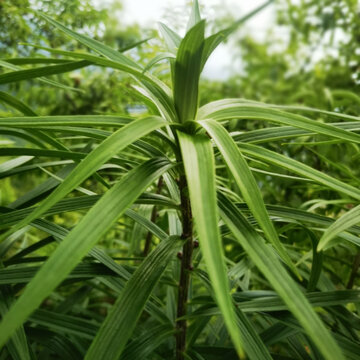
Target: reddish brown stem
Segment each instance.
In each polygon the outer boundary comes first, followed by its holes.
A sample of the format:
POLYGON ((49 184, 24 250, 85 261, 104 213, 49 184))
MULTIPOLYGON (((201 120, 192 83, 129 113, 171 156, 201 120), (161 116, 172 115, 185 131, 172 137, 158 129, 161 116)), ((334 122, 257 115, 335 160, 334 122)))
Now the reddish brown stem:
MULTIPOLYGON (((182 226, 182 238, 186 240, 183 249, 181 260, 180 278, 178 291, 177 314, 177 318, 180 318, 186 315, 187 311, 188 291, 189 289, 190 275, 192 267, 192 261, 193 243, 192 239, 193 235, 193 227, 190 201, 187 192, 187 183, 184 175, 180 177, 179 183, 181 202, 182 226)), ((176 340, 176 360, 184 360, 184 353, 186 349, 186 338, 187 324, 186 320, 178 320, 176 325, 177 329, 176 340)))

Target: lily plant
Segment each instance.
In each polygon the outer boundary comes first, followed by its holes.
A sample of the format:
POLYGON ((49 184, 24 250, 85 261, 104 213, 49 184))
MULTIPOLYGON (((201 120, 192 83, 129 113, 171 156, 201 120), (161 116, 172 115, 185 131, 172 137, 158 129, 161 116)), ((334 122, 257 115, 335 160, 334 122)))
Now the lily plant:
POLYGON ((162 23, 160 28, 167 50, 155 58, 144 68, 126 55, 84 35, 76 33, 44 14, 38 13, 48 23, 90 49, 91 53, 37 47, 57 56, 57 62, 42 58, 45 66, 24 68, 15 61, 1 60, 0 65, 10 70, 0 76, 0 85, 34 78, 69 91, 66 87, 46 77, 91 65, 110 68, 133 76, 139 97, 151 111, 150 115, 135 117, 111 115, 40 116, 11 94, 1 92, 0 100, 22 112, 24 116, 0 118, 2 133, 26 139, 32 146, 0 148, 0 155, 16 157, 0 165, 2 178, 42 167, 50 176, 48 180, 1 210, 0 225, 2 229, 0 252, 3 259, 19 237, 31 227, 42 230, 48 236, 4 261, 0 274, 1 305, 0 346, 6 346, 13 359, 33 359, 29 335, 37 327, 24 330, 28 323, 51 327, 63 320, 64 333, 83 332, 86 342, 81 345, 83 357, 88 360, 128 358, 145 358, 153 353, 159 344, 175 337, 173 352, 175 359, 205 359, 198 347, 203 332, 215 316, 225 327, 224 343, 238 358, 271 359, 274 354, 270 344, 292 337, 293 341, 308 345, 301 350, 310 358, 343 359, 356 351, 328 324, 342 314, 346 317, 344 304, 355 296, 352 292, 337 292, 322 283, 321 267, 323 250, 336 245, 335 238, 349 241, 358 234, 357 223, 360 209, 356 207, 335 222, 320 220, 313 214, 296 209, 266 205, 249 162, 274 165, 296 175, 299 181, 307 180, 359 201, 360 189, 265 147, 267 143, 288 138, 319 135, 356 145, 360 143, 360 123, 358 117, 304 107, 271 105, 243 99, 221 99, 199 107, 199 83, 200 75, 210 55, 237 27, 261 8, 241 19, 232 26, 210 36, 205 36, 205 20, 201 19, 198 2, 194 1, 185 37, 181 36, 162 23), (118 297, 103 321, 78 320, 79 329, 75 330, 76 316, 39 309, 45 300, 63 283, 83 276, 100 278, 118 297), (116 261, 97 243, 124 218, 129 218, 148 232, 144 258, 128 267, 116 261), (224 241, 235 245, 262 275, 263 281, 274 291, 260 299, 246 298, 230 273, 244 264, 244 259, 237 263, 227 258, 224 241), (307 230, 313 244, 311 269, 303 265, 291 250, 292 239, 281 233, 281 225, 302 222, 316 222, 323 234, 320 240, 309 226, 307 230), (46 219, 50 215, 84 209, 88 211, 71 230, 46 219), (37 267, 28 267, 19 260, 50 242, 57 243, 55 250, 37 267), (244 133, 230 133, 228 123, 237 120, 264 122, 272 125, 244 133), (274 342, 268 341, 248 313, 263 313, 268 311, 276 317, 267 322, 268 335, 276 333, 274 342), (173 320, 157 302, 154 291, 162 285, 173 291, 164 299, 177 309, 173 320), (162 59, 168 62, 171 75, 171 88, 153 74, 152 69, 162 59), (83 150, 69 147, 59 133, 88 140, 89 145, 83 150), (144 321, 144 311, 153 322, 146 335, 137 337, 139 324, 144 321), (98 194, 86 189, 85 181, 91 178, 106 190, 98 194), (314 113, 342 120, 335 123, 320 122, 313 118, 314 113), (153 206, 151 219, 136 210, 142 204, 153 206), (60 158, 59 163, 36 163, 40 157, 60 158), (52 164, 63 166, 55 175, 45 169, 52 164), (219 175, 224 168, 228 177, 225 182, 219 175), (112 182, 105 171, 113 169, 112 182), (83 195, 66 197, 78 190, 83 195), (324 308, 320 313, 314 306, 324 308))

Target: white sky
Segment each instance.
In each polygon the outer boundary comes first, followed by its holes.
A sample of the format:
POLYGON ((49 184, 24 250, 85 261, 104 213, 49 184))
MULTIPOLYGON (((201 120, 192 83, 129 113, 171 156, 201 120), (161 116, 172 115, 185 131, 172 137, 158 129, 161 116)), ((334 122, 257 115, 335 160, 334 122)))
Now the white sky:
MULTIPOLYGON (((122 0, 123 8, 123 15, 121 20, 129 24, 137 23, 144 27, 151 28, 156 28, 158 20, 166 23, 166 13, 169 9, 179 7, 183 8, 188 1, 184 0, 122 0)), ((203 76, 213 79, 223 79, 227 78, 231 70, 233 59, 231 48, 231 44, 219 46, 212 55, 204 69, 203 76)), ((217 15, 211 12, 213 6, 221 6, 229 10, 236 20, 252 10, 263 4, 266 0, 199 0, 200 6, 204 6, 204 11, 212 16, 217 15)), ((246 23, 246 28, 256 37, 261 37, 273 22, 273 7, 270 5, 246 23)))

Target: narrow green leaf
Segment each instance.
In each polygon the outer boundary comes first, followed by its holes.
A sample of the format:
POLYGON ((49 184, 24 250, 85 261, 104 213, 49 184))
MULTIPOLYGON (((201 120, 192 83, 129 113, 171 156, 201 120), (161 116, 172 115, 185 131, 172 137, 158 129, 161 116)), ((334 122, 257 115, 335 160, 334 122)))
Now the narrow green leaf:
MULTIPOLYGON (((89 195, 71 198, 68 198, 61 200, 55 205, 46 211, 43 216, 53 215, 65 212, 77 211, 91 208, 101 197, 101 195, 94 195, 88 196, 89 195)), ((35 209, 32 207, 16 210, 9 208, 0 207, 0 211, 5 213, 0 215, 0 228, 8 227, 13 225, 20 221, 30 214, 35 209)), ((128 209, 125 214, 130 217, 135 221, 139 223, 145 227, 161 240, 167 238, 167 234, 153 223, 145 219, 133 210, 128 209)), ((170 207, 176 207, 176 204, 166 197, 161 195, 144 193, 135 202, 139 204, 153 204, 170 207)))
POLYGON ((198 0, 193 0, 192 5, 192 7, 190 15, 187 26, 187 31, 188 31, 194 26, 201 21, 201 18, 199 5, 198 0))
POLYGON ((162 35, 164 38, 168 51, 173 52, 171 53, 176 54, 181 42, 181 37, 166 25, 160 22, 159 25, 160 31, 162 35))
POLYGON ((195 119, 198 106, 198 90, 200 74, 201 56, 203 48, 204 40, 205 21, 203 20, 193 27, 189 31, 181 42, 177 54, 175 63, 174 84, 174 97, 175 105, 180 121, 181 122, 192 121, 195 119))
POLYGON ((303 116, 282 111, 261 105, 251 103, 244 103, 243 101, 236 99, 226 99, 212 102, 199 109, 198 116, 199 119, 212 119, 217 121, 235 119, 244 119, 263 120, 292 126, 315 132, 321 134, 357 143, 360 143, 360 135, 341 129, 335 127, 331 125, 315 121, 303 116))
POLYGON ((175 255, 181 244, 180 238, 176 237, 169 237, 168 239, 161 242, 145 259, 132 276, 121 293, 101 327, 90 347, 85 358, 86 360, 99 359, 118 359, 123 351, 128 340, 131 336, 134 329, 148 299, 153 289, 159 280, 167 265, 175 255))
POLYGON ((348 184, 333 178, 309 166, 285 156, 258 146, 244 143, 239 143, 238 146, 241 152, 253 157, 286 169, 299 175, 311 179, 332 189, 341 193, 347 194, 351 197, 360 200, 360 190, 348 184))
POLYGON ((21 112, 25 115, 30 116, 37 116, 37 114, 29 107, 18 99, 4 92, 0 91, 0 101, 1 101, 8 104, 21 112))
MULTIPOLYGON (((24 103, 13 96, 6 93, 0 91, 0 101, 2 100, 4 102, 21 112, 25 115, 34 117, 38 115, 29 107, 24 103)), ((53 137, 55 136, 50 136, 40 131, 34 130, 30 132, 30 133, 40 139, 60 150, 66 150, 68 149, 53 137)))
POLYGON ((150 328, 147 328, 145 333, 138 337, 126 346, 121 356, 121 360, 146 359, 157 347, 174 335, 175 329, 167 324, 165 325, 157 325, 150 328))
MULTIPOLYGON (((29 351, 26 335, 23 327, 19 327, 15 333, 12 336, 6 345, 12 359, 15 360, 30 360, 31 358, 29 351)), ((10 290, 10 287, 2 286, 0 292, 0 313, 3 318, 6 313, 11 306, 13 300, 10 290)))
POLYGON ((161 61, 165 59, 175 59, 176 57, 174 54, 167 52, 163 53, 161 53, 152 58, 145 67, 143 71, 143 72, 147 71, 153 67, 156 64, 161 61))
POLYGON ((204 136, 191 136, 181 132, 178 133, 181 149, 190 196, 192 210, 195 221, 197 231, 201 244, 201 248, 215 295, 225 323, 239 356, 243 358, 242 344, 233 305, 230 294, 228 280, 225 268, 224 255, 218 225, 218 214, 216 201, 214 160, 211 145, 210 139, 204 136))
POLYGON ((147 42, 153 38, 151 37, 147 38, 146 38, 142 40, 141 40, 131 43, 130 44, 123 47, 121 47, 120 52, 124 53, 125 52, 129 50, 133 49, 147 42))
POLYGON ((233 140, 226 130, 219 124, 214 121, 206 120, 208 121, 200 121, 200 123, 206 130, 213 139, 223 157, 226 164, 230 170, 240 190, 242 195, 254 216, 263 230, 267 238, 274 246, 283 260, 297 276, 300 276, 297 270, 279 239, 276 231, 270 219, 255 179, 246 161, 233 140))
POLYGON ((91 64, 90 62, 83 60, 77 61, 69 62, 64 64, 47 66, 43 67, 39 67, 11 72, 0 75, 0 84, 7 84, 20 81, 32 79, 40 77, 69 72, 73 70, 79 69, 87 66, 91 64))
POLYGON ((297 285, 287 273, 270 247, 266 245, 262 239, 251 226, 236 207, 224 196, 219 193, 219 204, 221 212, 221 216, 231 231, 252 260, 255 264, 268 280, 293 314, 304 328, 323 355, 325 359, 329 360, 338 359, 344 360, 344 356, 329 332, 314 311, 297 285))
POLYGON ((67 28, 63 25, 57 21, 48 16, 43 13, 38 12, 36 13, 48 22, 63 32, 67 35, 83 44, 91 49, 104 56, 112 60, 123 64, 138 69, 142 68, 138 64, 127 57, 120 52, 113 49, 103 44, 98 41, 81 34, 79 34, 67 28))
MULTIPOLYGON (((261 143, 280 140, 282 139, 289 138, 304 136, 313 136, 317 133, 301 129, 288 126, 275 126, 277 127, 272 127, 249 131, 241 134, 237 133, 233 133, 231 134, 233 138, 236 142, 244 142, 256 144, 261 143)), ((346 130, 351 131, 360 131, 360 122, 343 122, 341 123, 331 123, 332 126, 346 130)))
MULTIPOLYGON (((237 303, 237 308, 245 313, 260 312, 273 312, 286 311, 288 308, 285 302, 273 291, 261 291, 254 290, 234 293, 233 296, 237 303)), ((314 292, 305 293, 304 295, 312 307, 328 307, 360 302, 360 290, 338 290, 336 291, 314 292)), ((221 312, 218 309, 213 307, 209 308, 209 304, 205 304, 201 310, 201 307, 186 317, 191 319, 196 318, 200 315, 203 316, 208 316, 217 315, 221 312)), ((192 300, 196 303, 196 299, 192 300)))
MULTIPOLYGON (((18 261, 19 266, 2 269, 0 269, 0 284, 3 285, 19 284, 30 283, 39 271, 41 271, 41 267, 37 266, 29 266, 28 264, 20 266, 21 262, 22 261, 18 261)), ((117 274, 107 267, 102 264, 92 263, 83 263, 78 265, 66 276, 66 280, 80 281, 82 280, 89 279, 102 276, 114 276, 117 274)), ((34 256, 34 261, 37 262, 47 260, 43 257, 38 258, 34 256)))
POLYGON ((113 127, 120 127, 131 122, 133 119, 127 116, 96 115, 73 115, 69 116, 47 116, 25 117, 12 117, 0 118, 0 126, 25 128, 29 128, 61 126, 90 126, 113 127))
POLYGON ((47 327, 61 334, 73 334, 86 339, 92 340, 99 328, 99 324, 93 321, 85 320, 81 317, 66 315, 62 313, 58 313, 54 311, 41 310, 39 309, 34 312, 29 319, 30 321, 35 323, 35 324, 47 327))
POLYGON ((264 343, 262 341, 251 322, 248 319, 244 313, 237 307, 236 312, 238 322, 238 326, 241 332, 242 337, 245 351, 248 356, 250 360, 271 360, 272 358, 264 343))
POLYGON ((11 160, 9 160, 0 164, 0 174, 11 170, 24 164, 24 163, 28 162, 34 158, 31 156, 22 156, 11 160))
POLYGON ((42 302, 71 271, 92 248, 101 237, 106 233, 122 214, 149 185, 172 165, 165 159, 152 159, 131 171, 104 195, 60 244, 28 285, 21 296, 0 323, 0 348, 16 330, 42 302))
POLYGON ((47 48, 42 46, 27 44, 28 45, 57 54, 71 57, 72 58, 78 58, 89 61, 100 66, 105 66, 120 70, 132 75, 136 79, 146 88, 147 92, 151 94, 151 99, 153 99, 156 105, 168 121, 174 121, 177 117, 174 103, 172 98, 170 89, 162 82, 148 73, 143 73, 142 69, 137 68, 130 65, 110 60, 106 58, 89 54, 90 53, 73 52, 56 49, 47 48))
POLYGON ((83 182, 88 177, 96 171, 103 164, 115 154, 119 152, 131 143, 152 131, 165 125, 167 123, 159 117, 149 117, 134 121, 119 130, 105 140, 79 163, 76 167, 65 179, 46 199, 37 209, 12 229, 0 236, 0 241, 4 239, 13 232, 28 224, 33 220, 42 215, 48 209, 83 182))
POLYGON ((315 291, 321 274, 323 261, 323 252, 317 252, 317 247, 319 242, 318 239, 312 231, 306 228, 305 229, 307 233, 308 233, 312 243, 312 263, 310 275, 307 287, 307 291, 315 291))
MULTIPOLYGON (((44 78, 39 78, 38 80, 43 83, 49 85, 54 86, 60 88, 64 90, 69 90, 77 92, 81 92, 81 90, 71 87, 64 85, 56 81, 44 78)), ((8 68, 15 71, 15 72, 24 70, 20 67, 16 65, 14 65, 5 61, 0 60, 0 66, 4 66, 2 67, 8 68)))
POLYGON ((45 144, 32 134, 29 133, 28 130, 18 129, 11 129, 3 127, 0 127, 0 131, 2 135, 8 135, 12 136, 25 140, 26 143, 32 144, 38 146, 36 147, 45 148, 45 144))
POLYGON ((65 63, 70 61, 66 59, 51 58, 43 57, 38 57, 34 58, 30 57, 26 57, 24 58, 8 58, 2 59, 2 60, 14 65, 26 65, 33 64, 31 65, 38 64, 50 64, 65 63))
POLYGON ((319 242, 318 251, 322 250, 329 247, 331 240, 335 238, 338 234, 357 224, 360 224, 360 204, 342 216, 331 225, 323 234, 319 242))

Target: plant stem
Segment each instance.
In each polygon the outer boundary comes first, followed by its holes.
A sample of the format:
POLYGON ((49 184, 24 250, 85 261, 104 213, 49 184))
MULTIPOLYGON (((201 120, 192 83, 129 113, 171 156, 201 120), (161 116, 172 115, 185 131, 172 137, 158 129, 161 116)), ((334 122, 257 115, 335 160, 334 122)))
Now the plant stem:
MULTIPOLYGON (((148 254, 150 249, 152 238, 152 233, 149 231, 148 231, 143 252, 144 257, 146 257, 148 254)), ((150 222, 155 223, 157 216, 157 208, 154 204, 154 206, 152 210, 150 222)), ((158 181, 157 186, 156 194, 160 194, 162 186, 163 186, 163 179, 161 176, 158 181)))
MULTIPOLYGON (((193 247, 193 242, 192 238, 193 234, 193 225, 190 202, 187 192, 187 184, 185 175, 181 175, 179 183, 181 203, 182 225, 182 238, 188 240, 184 243, 181 261, 180 278, 178 291, 177 314, 177 319, 186 315, 188 295, 191 267, 193 247)), ((176 326, 177 330, 176 339, 176 360, 184 360, 184 354, 186 346, 186 338, 187 324, 186 320, 178 320, 176 326)))

